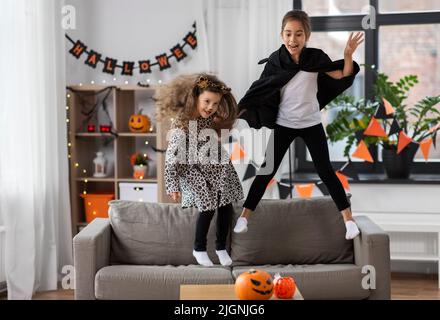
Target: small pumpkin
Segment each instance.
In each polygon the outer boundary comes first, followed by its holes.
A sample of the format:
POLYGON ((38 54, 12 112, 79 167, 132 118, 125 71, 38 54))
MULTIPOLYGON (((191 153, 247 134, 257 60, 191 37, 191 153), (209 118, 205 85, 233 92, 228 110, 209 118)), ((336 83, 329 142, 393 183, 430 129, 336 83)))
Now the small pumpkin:
POLYGON ((139 113, 140 114, 135 114, 130 117, 129 120, 129 128, 131 132, 136 133, 145 133, 150 131, 151 122, 149 117, 145 115, 143 115, 139 113))
POLYGON ((280 274, 276 274, 274 278, 273 284, 274 288, 274 296, 280 299, 291 299, 293 296, 295 292, 296 288, 296 284, 293 278, 291 277, 285 276, 287 277, 281 277, 280 274))
POLYGON ((235 292, 238 299, 243 300, 267 300, 271 298, 273 294, 273 282, 272 278, 270 274, 262 270, 251 269, 243 273, 236 279, 235 286, 235 292))

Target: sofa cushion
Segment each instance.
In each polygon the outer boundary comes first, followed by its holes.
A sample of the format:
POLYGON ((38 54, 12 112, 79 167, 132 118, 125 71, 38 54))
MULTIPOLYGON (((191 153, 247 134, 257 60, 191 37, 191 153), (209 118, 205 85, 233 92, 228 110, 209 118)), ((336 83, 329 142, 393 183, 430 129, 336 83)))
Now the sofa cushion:
MULTIPOLYGON (((341 215, 332 199, 327 196, 304 199, 290 199, 282 200, 262 199, 249 220, 248 225, 248 232, 239 234, 232 233, 231 240, 231 254, 234 265, 285 264, 337 264, 354 262, 353 242, 345 239, 345 226, 341 215)), ((241 211, 241 202, 236 204, 234 224, 241 211)))
POLYGON ((334 264, 328 265, 318 264, 316 265, 268 265, 246 266, 234 267, 232 272, 235 279, 242 273, 250 269, 261 269, 267 271, 273 276, 277 273, 283 276, 289 276, 293 277, 304 299, 364 299, 369 298, 370 290, 362 288, 362 277, 366 275, 361 273, 361 267, 353 264, 334 264))
POLYGON ((226 267, 212 267, 208 268, 196 265, 184 266, 146 266, 124 265, 115 265, 102 268, 97 273, 95 277, 95 295, 97 299, 107 299, 111 300, 122 299, 144 300, 167 299, 179 299, 181 284, 229 284, 234 283, 230 269, 226 267))
MULTIPOLYGON (((196 264, 196 259, 192 256, 195 234, 195 229, 198 212, 195 208, 182 209, 180 204, 160 203, 148 203, 119 200, 109 201, 109 216, 112 229, 111 250, 111 263, 147 265, 183 265, 196 264)), ((208 233, 207 250, 210 257, 214 263, 219 264, 219 260, 215 252, 216 215, 215 213, 208 233)), ((227 245, 228 250, 230 242, 228 238, 227 245)))

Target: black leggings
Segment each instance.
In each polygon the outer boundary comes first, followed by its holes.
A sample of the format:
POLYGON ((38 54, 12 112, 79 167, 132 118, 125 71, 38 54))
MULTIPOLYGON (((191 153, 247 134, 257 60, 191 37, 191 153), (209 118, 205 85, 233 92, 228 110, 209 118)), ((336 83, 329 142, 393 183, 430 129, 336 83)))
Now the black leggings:
MULTIPOLYGON (((350 207, 346 194, 342 185, 332 167, 329 156, 329 152, 325 132, 322 123, 314 126, 302 129, 294 129, 276 125, 269 139, 268 147, 273 147, 274 154, 273 159, 274 164, 273 171, 268 174, 261 175, 257 173, 244 203, 243 207, 254 211, 265 192, 267 186, 277 171, 285 154, 293 140, 298 136, 303 139, 309 151, 318 174, 320 178, 326 186, 332 198, 340 211, 350 207)), ((267 152, 266 150, 265 161, 262 166, 263 168, 266 164, 267 158, 267 152)))
MULTIPOLYGON (((232 204, 228 204, 217 209, 218 211, 217 215, 216 228, 217 233, 216 234, 216 250, 226 250, 226 241, 229 229, 231 222, 233 210, 232 204)), ((194 247, 194 251, 206 251, 207 236, 210 224, 215 212, 213 209, 208 211, 200 212, 197 220, 196 227, 196 231, 194 247)))

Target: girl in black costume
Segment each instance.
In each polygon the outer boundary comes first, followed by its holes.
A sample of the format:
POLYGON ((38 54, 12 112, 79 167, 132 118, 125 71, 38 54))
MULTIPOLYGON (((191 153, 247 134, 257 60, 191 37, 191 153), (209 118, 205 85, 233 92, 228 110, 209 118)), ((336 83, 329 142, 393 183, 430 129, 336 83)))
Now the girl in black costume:
POLYGON ((350 205, 343 187, 331 165, 326 137, 321 121, 320 110, 338 95, 351 86, 356 75, 359 71, 359 66, 352 58, 353 53, 363 40, 361 33, 351 34, 347 42, 344 52, 344 60, 332 61, 321 49, 307 48, 306 44, 311 34, 310 22, 307 14, 303 11, 295 10, 287 12, 283 18, 281 36, 284 44, 267 59, 259 61, 266 64, 260 79, 256 80, 239 103, 240 117, 248 122, 249 126, 257 129, 263 126, 273 129, 268 146, 274 149, 273 155, 266 153, 266 158, 262 167, 266 167, 268 158, 273 162, 273 170, 268 174, 258 174, 253 182, 243 206, 243 211, 234 228, 235 233, 246 232, 248 219, 260 201, 268 184, 275 174, 285 154, 293 140, 298 136, 303 138, 311 155, 318 174, 328 189, 331 196, 341 213, 345 223, 347 240, 355 238, 359 233, 359 229, 353 220, 350 205))

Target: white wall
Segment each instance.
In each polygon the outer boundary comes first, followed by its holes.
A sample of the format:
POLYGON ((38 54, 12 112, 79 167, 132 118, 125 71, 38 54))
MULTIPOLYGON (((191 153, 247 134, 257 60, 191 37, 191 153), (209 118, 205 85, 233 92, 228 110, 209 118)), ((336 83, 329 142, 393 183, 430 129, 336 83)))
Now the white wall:
POLYGON ((78 60, 68 52, 72 46, 70 42, 66 41, 66 49, 67 85, 91 82, 100 83, 105 79, 107 83, 122 84, 127 80, 131 84, 135 84, 139 81, 145 82, 147 78, 151 79, 153 84, 160 80, 166 81, 181 73, 188 73, 202 71, 207 71, 209 65, 205 32, 202 16, 202 9, 201 0, 163 0, 159 1, 151 0, 66 0, 66 5, 72 5, 76 10, 76 30, 67 30, 67 34, 75 41, 80 40, 91 49, 101 53, 104 60, 106 57, 117 58, 120 65, 124 61, 134 61, 150 59, 154 63, 155 56, 164 53, 170 54, 170 49, 178 43, 183 44, 183 38, 192 28, 193 21, 197 20, 197 27, 198 47, 194 50, 187 45, 184 49, 188 56, 178 63, 174 58, 170 59, 172 67, 161 72, 157 66, 153 66, 151 74, 140 74, 135 68, 133 77, 120 75, 121 68, 117 68, 114 76, 102 72, 103 64, 99 63, 96 70, 83 63, 87 55, 83 54, 78 60), (118 78, 116 82, 112 81, 114 77, 118 78))

